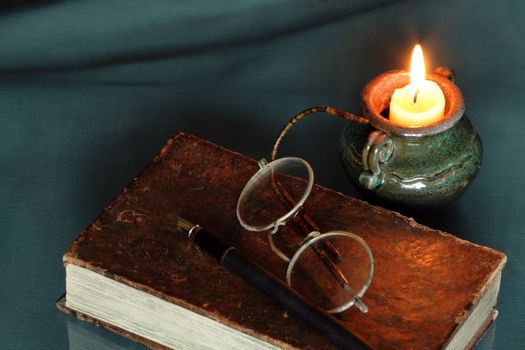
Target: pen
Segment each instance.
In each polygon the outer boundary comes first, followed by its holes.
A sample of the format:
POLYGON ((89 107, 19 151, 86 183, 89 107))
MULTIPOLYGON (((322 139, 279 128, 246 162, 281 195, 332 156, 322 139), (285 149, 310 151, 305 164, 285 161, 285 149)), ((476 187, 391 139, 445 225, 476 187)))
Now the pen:
POLYGON ((364 350, 369 349, 365 344, 347 330, 336 320, 321 310, 311 305, 281 281, 277 279, 253 262, 239 253, 235 247, 226 244, 207 230, 184 219, 177 217, 177 225, 188 232, 188 238, 220 262, 223 266, 275 300, 283 307, 296 316, 306 321, 334 344, 341 349, 358 350, 364 350))

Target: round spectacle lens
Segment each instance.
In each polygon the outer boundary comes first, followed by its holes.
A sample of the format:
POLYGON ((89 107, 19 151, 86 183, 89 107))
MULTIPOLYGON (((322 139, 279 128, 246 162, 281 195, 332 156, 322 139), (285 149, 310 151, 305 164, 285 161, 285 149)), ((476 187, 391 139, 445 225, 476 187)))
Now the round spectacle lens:
POLYGON ((367 312, 367 307, 360 300, 370 284, 373 274, 373 257, 370 249, 363 239, 351 233, 343 231, 333 231, 318 236, 307 241, 299 248, 292 258, 288 267, 286 279, 290 287, 296 291, 314 305, 331 313, 342 312, 355 304, 362 312, 367 312))
POLYGON ((292 157, 278 159, 270 163, 262 165, 261 169, 247 182, 239 198, 237 205, 237 217, 244 228, 251 231, 263 231, 268 230, 275 234, 278 227, 286 223, 301 207, 310 193, 313 185, 313 171, 308 163, 303 159, 292 157))

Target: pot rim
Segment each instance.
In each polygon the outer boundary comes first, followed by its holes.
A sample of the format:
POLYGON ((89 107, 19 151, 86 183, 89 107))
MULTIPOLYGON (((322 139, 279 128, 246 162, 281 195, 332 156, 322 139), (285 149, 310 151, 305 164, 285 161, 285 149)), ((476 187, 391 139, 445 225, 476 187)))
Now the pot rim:
POLYGON ((433 81, 441 88, 445 97, 445 113, 444 118, 439 121, 429 125, 420 127, 405 127, 394 123, 380 114, 389 106, 392 95, 395 89, 400 88, 408 84, 410 80, 410 74, 402 70, 390 70, 376 77, 365 86, 362 92, 361 97, 363 114, 370 122, 374 127, 385 132, 410 137, 417 137, 433 135, 447 130, 456 124, 460 120, 464 113, 465 109, 463 97, 459 88, 450 80, 440 74, 432 73, 426 73, 426 79, 433 81))

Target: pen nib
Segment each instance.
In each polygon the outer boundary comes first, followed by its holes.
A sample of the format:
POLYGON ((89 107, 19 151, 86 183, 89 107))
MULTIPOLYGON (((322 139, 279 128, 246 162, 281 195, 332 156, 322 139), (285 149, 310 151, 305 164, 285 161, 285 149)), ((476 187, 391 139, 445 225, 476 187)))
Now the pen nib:
POLYGON ((196 225, 190 222, 185 219, 178 216, 176 216, 176 225, 183 229, 187 231, 190 231, 193 227, 197 226, 196 225))

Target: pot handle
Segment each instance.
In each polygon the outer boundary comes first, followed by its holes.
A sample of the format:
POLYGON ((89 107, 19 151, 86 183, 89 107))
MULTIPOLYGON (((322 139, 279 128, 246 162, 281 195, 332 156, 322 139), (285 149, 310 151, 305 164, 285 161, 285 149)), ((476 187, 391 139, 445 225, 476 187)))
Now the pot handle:
POLYGON ((384 180, 384 172, 381 165, 385 163, 392 157, 395 149, 393 141, 387 133, 377 130, 370 133, 366 143, 362 151, 362 161, 364 170, 359 177, 359 181, 361 185, 370 190, 374 190, 382 184, 384 180))

